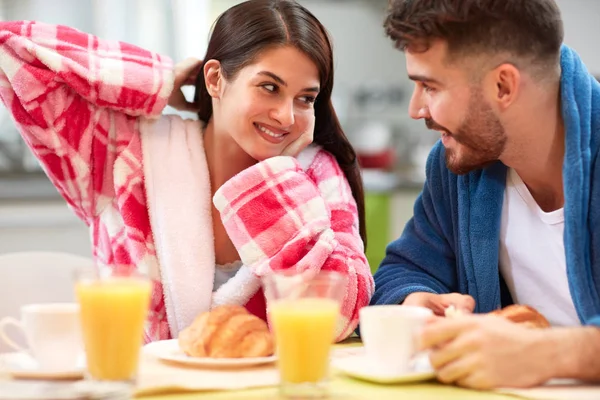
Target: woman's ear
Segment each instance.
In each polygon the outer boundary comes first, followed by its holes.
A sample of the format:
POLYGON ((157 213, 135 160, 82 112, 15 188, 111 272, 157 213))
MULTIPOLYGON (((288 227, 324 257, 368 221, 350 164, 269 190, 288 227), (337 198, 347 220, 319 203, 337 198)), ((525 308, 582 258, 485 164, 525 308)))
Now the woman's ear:
POLYGON ((221 72, 220 62, 216 60, 212 59, 205 62, 203 68, 204 78, 208 94, 214 98, 219 98, 221 93, 224 82, 221 72))

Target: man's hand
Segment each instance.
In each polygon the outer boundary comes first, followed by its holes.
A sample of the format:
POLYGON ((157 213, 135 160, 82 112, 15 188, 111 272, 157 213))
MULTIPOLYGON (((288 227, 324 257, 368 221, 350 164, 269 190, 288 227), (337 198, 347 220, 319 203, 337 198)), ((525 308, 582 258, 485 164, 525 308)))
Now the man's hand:
POLYGON ((550 329, 532 329, 509 321, 501 317, 486 315, 469 315, 454 319, 436 319, 426 326, 422 332, 420 344, 422 348, 431 350, 430 357, 431 364, 436 369, 439 380, 445 383, 453 383, 466 387, 478 389, 486 389, 498 387, 528 387, 541 384, 557 374, 554 365, 561 362, 562 358, 550 329))
POLYGON ((175 78, 173 91, 168 101, 168 105, 180 111, 186 111, 195 112, 199 111, 199 106, 187 101, 181 89, 184 86, 195 85, 197 75, 201 72, 203 61, 195 58, 188 58, 177 64, 174 69, 175 78))
POLYGON ((406 297, 405 301, 401 304, 405 305, 418 306, 429 308, 438 316, 444 316, 444 312, 447 307, 453 305, 455 309, 467 313, 472 313, 475 307, 475 302, 472 296, 456 293, 444 294, 440 295, 426 292, 415 292, 406 297))
POLYGON ((284 148, 281 154, 283 156, 288 156, 295 157, 303 150, 313 142, 314 134, 315 117, 311 115, 311 118, 306 130, 301 136, 284 148))

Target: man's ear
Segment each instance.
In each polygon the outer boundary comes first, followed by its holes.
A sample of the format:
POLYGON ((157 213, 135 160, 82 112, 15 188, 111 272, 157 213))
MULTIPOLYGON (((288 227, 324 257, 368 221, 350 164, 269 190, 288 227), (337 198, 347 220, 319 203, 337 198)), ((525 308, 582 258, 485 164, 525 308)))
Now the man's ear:
POLYGON ((521 73, 517 67, 509 63, 505 63, 498 66, 492 73, 491 79, 493 84, 492 91, 494 101, 497 103, 500 109, 506 109, 515 102, 519 94, 521 79, 521 73))
POLYGON ((215 98, 219 98, 222 91, 222 87, 224 83, 223 77, 222 76, 220 62, 216 60, 212 59, 204 63, 203 70, 206 87, 208 92, 211 97, 215 98))

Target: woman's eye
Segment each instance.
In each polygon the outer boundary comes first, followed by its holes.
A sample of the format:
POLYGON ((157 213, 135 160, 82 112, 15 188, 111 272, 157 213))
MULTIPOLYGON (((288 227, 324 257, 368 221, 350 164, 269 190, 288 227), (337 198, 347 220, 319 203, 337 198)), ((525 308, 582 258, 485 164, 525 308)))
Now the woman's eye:
POLYGON ((307 104, 313 104, 316 100, 316 98, 312 96, 303 96, 299 99, 302 101, 307 104))
POLYGON ((262 87, 266 90, 270 92, 275 92, 277 90, 277 86, 273 84, 263 84, 262 87))

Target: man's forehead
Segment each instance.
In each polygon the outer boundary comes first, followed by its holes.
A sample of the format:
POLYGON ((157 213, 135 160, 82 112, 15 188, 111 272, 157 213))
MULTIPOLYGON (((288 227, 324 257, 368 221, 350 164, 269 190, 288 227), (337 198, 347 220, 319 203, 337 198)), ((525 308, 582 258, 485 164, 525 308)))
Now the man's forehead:
POLYGON ((448 47, 446 42, 441 40, 431 41, 431 44, 426 51, 409 51, 408 48, 405 52, 407 72, 409 77, 413 80, 425 81, 428 80, 436 80, 442 82, 450 78, 455 79, 461 74, 457 64, 448 62, 448 47))
POLYGON ((443 66, 445 59, 446 61, 448 47, 446 42, 441 40, 436 40, 431 42, 429 46, 425 49, 422 48, 411 50, 410 47, 406 49, 405 54, 407 60, 407 64, 417 66, 422 66, 429 65, 434 66, 438 65, 443 66))

